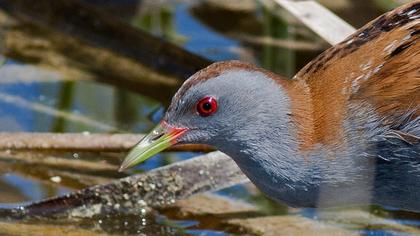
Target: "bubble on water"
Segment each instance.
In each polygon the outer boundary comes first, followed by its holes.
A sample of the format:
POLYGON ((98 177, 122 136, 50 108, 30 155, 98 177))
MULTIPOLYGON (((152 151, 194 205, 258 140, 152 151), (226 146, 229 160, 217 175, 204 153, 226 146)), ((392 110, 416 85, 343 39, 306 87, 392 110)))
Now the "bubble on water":
POLYGON ((146 202, 143 200, 141 199, 136 202, 141 206, 146 206, 146 202))
POLYGON ((102 208, 102 204, 95 204, 88 207, 85 206, 87 205, 81 205, 81 206, 71 210, 69 214, 69 216, 74 217, 84 217, 82 218, 90 217, 100 214, 102 208))
POLYGON ((146 210, 147 209, 143 208, 140 210, 141 214, 144 214, 142 215, 146 214, 146 210))
POLYGON ((62 179, 61 178, 60 176, 54 176, 50 178, 51 181, 56 183, 60 183, 62 179))

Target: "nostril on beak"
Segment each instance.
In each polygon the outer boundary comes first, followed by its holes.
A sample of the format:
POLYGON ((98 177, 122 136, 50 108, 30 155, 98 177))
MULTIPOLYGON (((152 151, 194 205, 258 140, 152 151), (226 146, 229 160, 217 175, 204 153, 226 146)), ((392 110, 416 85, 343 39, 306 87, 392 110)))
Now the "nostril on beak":
POLYGON ((155 141, 162 137, 164 135, 163 131, 162 133, 159 133, 155 135, 150 138, 150 141, 155 141))

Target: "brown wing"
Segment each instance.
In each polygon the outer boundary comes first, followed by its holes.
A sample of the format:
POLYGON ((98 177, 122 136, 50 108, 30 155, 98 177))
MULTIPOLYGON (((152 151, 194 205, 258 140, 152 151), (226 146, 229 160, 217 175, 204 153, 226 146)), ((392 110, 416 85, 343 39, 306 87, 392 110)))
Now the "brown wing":
POLYGON ((359 101, 367 101, 378 114, 392 122, 393 114, 411 112, 411 119, 417 118, 420 114, 420 44, 418 43, 420 35, 420 1, 414 1, 383 15, 366 25, 344 41, 327 50, 301 70, 295 77, 297 81, 305 83, 309 89, 312 102, 313 118, 315 125, 314 142, 331 142, 341 136, 342 122, 346 116, 349 103, 359 101))

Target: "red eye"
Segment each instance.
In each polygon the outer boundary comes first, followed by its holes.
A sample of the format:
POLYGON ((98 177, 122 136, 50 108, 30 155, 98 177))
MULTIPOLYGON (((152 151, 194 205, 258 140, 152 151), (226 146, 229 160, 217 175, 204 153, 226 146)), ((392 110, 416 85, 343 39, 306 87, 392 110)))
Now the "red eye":
POLYGON ((216 112, 217 108, 217 102, 215 98, 213 97, 203 97, 197 104, 197 105, 196 109, 200 116, 205 117, 209 116, 215 112, 216 112))

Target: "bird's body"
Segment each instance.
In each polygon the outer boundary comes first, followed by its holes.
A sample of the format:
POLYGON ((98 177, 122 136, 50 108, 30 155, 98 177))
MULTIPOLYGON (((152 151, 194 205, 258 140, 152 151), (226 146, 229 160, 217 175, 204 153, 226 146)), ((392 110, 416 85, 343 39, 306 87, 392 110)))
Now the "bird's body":
POLYGON ((176 143, 201 143, 211 145, 232 157, 241 169, 259 189, 272 198, 296 207, 324 207, 357 204, 376 204, 420 212, 420 43, 420 2, 416 1, 381 16, 358 31, 343 42, 327 50, 306 66, 291 80, 284 79, 272 73, 246 63, 234 61, 216 63, 198 72, 185 82, 174 98, 162 124, 176 131, 176 143), (200 108, 203 100, 206 105, 200 108))
MULTIPOLYGON (((295 206, 331 206, 347 204, 373 203, 420 211, 420 115, 420 24, 420 3, 417 2, 384 15, 359 30, 345 41, 326 51, 301 70, 292 81, 278 81, 291 97, 292 124, 296 129, 298 151, 292 153, 292 158, 305 160, 294 170, 290 169, 290 176, 284 180, 287 185, 271 190, 277 184, 265 182, 269 179, 256 176, 254 181, 262 180, 260 185, 267 185, 267 194, 295 206), (304 180, 300 183, 286 182, 300 174, 304 180)), ((261 172, 269 172, 269 166, 261 172)))

